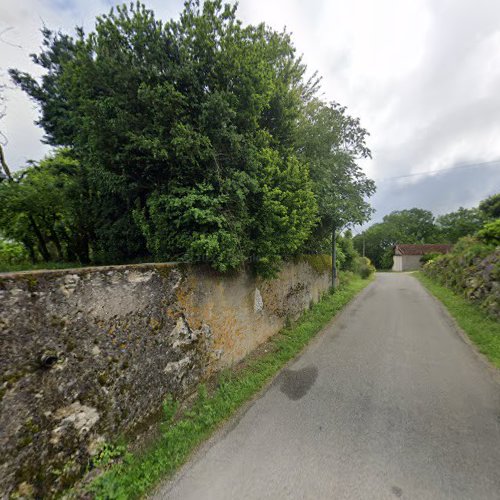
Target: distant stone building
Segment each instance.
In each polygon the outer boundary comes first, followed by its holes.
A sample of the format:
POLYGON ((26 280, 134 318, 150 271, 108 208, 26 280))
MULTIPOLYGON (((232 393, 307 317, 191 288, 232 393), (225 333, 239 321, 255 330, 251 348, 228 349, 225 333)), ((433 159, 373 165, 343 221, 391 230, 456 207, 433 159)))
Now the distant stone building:
POLYGON ((433 253, 439 253, 443 254, 448 253, 451 249, 453 245, 441 244, 399 244, 394 247, 393 264, 392 271, 410 271, 419 269, 422 266, 421 259, 423 255, 433 253))

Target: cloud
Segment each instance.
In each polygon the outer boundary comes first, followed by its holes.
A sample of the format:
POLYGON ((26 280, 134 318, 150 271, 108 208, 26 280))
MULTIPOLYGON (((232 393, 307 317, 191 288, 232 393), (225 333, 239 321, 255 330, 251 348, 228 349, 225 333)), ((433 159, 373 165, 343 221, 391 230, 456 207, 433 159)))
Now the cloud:
MULTIPOLYGON (((323 77, 323 98, 345 104, 371 133, 369 143, 374 160, 362 163, 368 174, 377 180, 409 173, 445 169, 464 162, 477 163, 500 158, 500 92, 500 3, 489 0, 404 0, 351 0, 347 2, 339 0, 240 0, 238 13, 246 23, 265 22, 279 31, 286 26, 311 73, 316 69, 323 77)), ((1 27, 14 27, 6 36, 13 44, 22 45, 22 50, 2 43, 0 70, 4 75, 8 66, 37 72, 26 55, 38 50, 41 40, 39 29, 43 21, 48 27, 69 31, 77 24, 91 30, 96 15, 107 12, 113 3, 106 0, 7 0, 7 7, 2 6, 1 27)), ((443 212, 454 210, 460 205, 471 206, 488 194, 500 190, 500 164, 468 170, 459 169, 436 175, 395 182, 381 182, 373 203, 379 214, 398 208, 423 207, 443 212)), ((42 132, 31 124, 37 116, 32 104, 18 89, 8 92, 8 115, 1 125, 9 137, 7 154, 13 166, 20 167, 30 158, 38 159, 48 150, 39 143, 42 132)), ((167 2, 157 0, 146 3, 163 19, 177 16, 182 7, 182 0, 167 2)))

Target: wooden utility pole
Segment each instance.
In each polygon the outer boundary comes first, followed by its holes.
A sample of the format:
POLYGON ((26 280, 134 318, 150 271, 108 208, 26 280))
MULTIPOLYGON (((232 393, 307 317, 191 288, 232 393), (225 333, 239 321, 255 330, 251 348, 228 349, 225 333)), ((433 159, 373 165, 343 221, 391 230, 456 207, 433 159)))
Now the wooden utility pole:
POLYGON ((336 262, 337 254, 336 242, 337 238, 337 231, 336 227, 333 227, 332 232, 332 290, 334 291, 336 290, 337 276, 337 266, 336 262))

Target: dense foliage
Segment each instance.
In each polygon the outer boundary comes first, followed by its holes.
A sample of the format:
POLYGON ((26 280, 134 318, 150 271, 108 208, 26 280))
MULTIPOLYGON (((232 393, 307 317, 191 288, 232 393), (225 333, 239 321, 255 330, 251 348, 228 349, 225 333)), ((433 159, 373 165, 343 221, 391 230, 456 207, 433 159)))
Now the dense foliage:
POLYGON ((338 238, 337 259, 338 267, 344 271, 348 271, 360 276, 365 279, 371 276, 375 272, 375 268, 369 259, 360 255, 354 247, 351 231, 347 230, 342 236, 338 238))
POLYGON ((480 240, 487 244, 499 246, 500 244, 500 218, 496 219, 496 220, 486 223, 482 229, 478 231, 477 235, 480 240))
POLYGON ((28 253, 23 245, 19 243, 7 240, 0 240, 0 262, 4 263, 9 266, 20 264, 26 261, 29 257, 28 253))
POLYGON ((316 227, 309 244, 311 248, 316 248, 328 238, 333 230, 339 231, 351 224, 361 224, 369 220, 372 210, 366 199, 375 192, 374 182, 366 178, 356 161, 357 159, 371 157, 365 142, 367 131, 361 128, 358 119, 354 119, 346 114, 346 109, 334 103, 327 105, 315 98, 305 106, 305 111, 298 129, 297 143, 300 157, 309 164, 310 173, 317 199, 319 214, 319 223, 316 227))
POLYGON ((456 211, 436 217, 436 239, 443 243, 455 243, 462 237, 473 234, 481 228, 487 218, 483 212, 479 208, 466 209, 461 207, 456 211))
POLYGON ((90 231, 88 223, 90 209, 87 194, 84 190, 85 185, 82 181, 79 165, 65 150, 60 150, 57 154, 43 161, 39 164, 13 174, 12 180, 0 183, 0 226, 3 237, 21 243, 34 261, 40 256, 47 262, 52 260, 89 262, 89 247, 90 231))
POLYGON ((371 209, 364 199, 374 193, 374 185, 357 166, 357 159, 371 155, 365 143, 367 132, 340 105, 323 103, 318 97, 318 79, 305 79, 306 70, 286 32, 279 33, 263 25, 245 26, 236 18, 236 7, 222 4, 220 0, 201 2, 188 0, 178 20, 162 22, 140 3, 120 7, 97 19, 94 32, 87 34, 78 28, 75 37, 43 28, 43 51, 31 57, 45 72, 39 79, 17 70, 9 70, 13 79, 38 105, 46 142, 62 150, 49 159, 35 168, 30 167, 2 187, 0 200, 25 199, 6 203, 20 214, 16 228, 4 217, 0 222, 0 233, 24 244, 34 259, 75 259, 81 262, 120 262, 152 255, 155 259, 206 262, 222 272, 252 260, 262 274, 273 274, 281 260, 304 251, 321 251, 334 230, 369 219, 371 209), (23 198, 37 182, 41 200, 23 198), (51 189, 58 181, 63 189, 51 189))
POLYGON ((482 201, 479 205, 479 210, 483 213, 486 218, 491 219, 496 219, 500 218, 500 192, 482 201))

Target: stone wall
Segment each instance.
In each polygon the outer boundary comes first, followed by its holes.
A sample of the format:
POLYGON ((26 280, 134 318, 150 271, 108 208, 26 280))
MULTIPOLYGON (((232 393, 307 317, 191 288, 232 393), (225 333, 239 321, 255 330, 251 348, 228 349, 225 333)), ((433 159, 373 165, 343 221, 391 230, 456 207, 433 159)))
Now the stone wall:
POLYGON ((329 261, 315 256, 287 264, 277 279, 266 281, 257 278, 248 270, 224 276, 203 267, 168 264, 153 264, 21 273, 0 276, 0 471, 0 489, 2 496, 48 497, 68 487, 83 474, 90 458, 106 442, 112 442, 121 436, 131 435, 159 409, 168 393, 180 399, 193 392, 200 381, 222 368, 232 365, 282 328, 288 318, 295 318, 313 302, 317 301, 329 285, 329 261))
POLYGON ((495 319, 500 320, 500 246, 495 248, 478 242, 473 237, 462 238, 451 253, 436 258, 427 263, 423 268, 424 273, 441 284, 448 287, 481 308, 490 316, 495 319))

